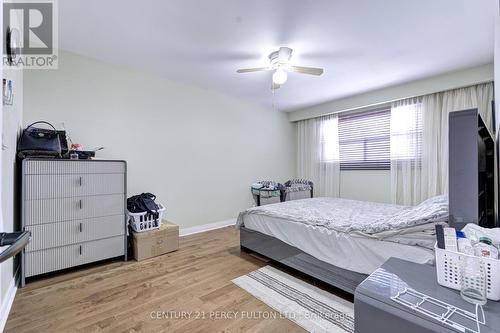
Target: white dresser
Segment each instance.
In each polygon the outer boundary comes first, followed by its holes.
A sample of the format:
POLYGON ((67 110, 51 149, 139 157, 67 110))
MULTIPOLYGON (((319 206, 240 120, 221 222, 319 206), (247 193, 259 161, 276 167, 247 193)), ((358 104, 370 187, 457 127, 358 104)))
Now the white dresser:
POLYGON ((126 256, 127 227, 125 214, 126 204, 126 162, 114 160, 61 160, 25 159, 22 163, 22 190, 21 209, 22 229, 31 231, 33 238, 23 252, 21 258, 21 286, 25 286, 25 278, 113 257, 126 256))

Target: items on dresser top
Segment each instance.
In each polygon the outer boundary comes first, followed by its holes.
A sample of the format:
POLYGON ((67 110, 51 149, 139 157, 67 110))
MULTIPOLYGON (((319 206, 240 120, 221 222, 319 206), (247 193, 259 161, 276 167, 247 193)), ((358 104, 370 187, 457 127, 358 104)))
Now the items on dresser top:
POLYGON ((22 200, 21 205, 22 229, 32 232, 32 239, 23 252, 21 258, 22 273, 21 285, 24 286, 25 278, 113 257, 126 256, 126 230, 127 222, 125 214, 126 190, 126 162, 114 160, 67 160, 57 159, 53 160, 28 158, 22 161, 22 200))
POLYGON ((71 149, 68 154, 70 159, 82 159, 84 160, 91 159, 95 158, 96 152, 104 149, 104 147, 99 147, 92 150, 84 150, 83 145, 79 144, 74 144, 74 142, 71 146, 71 149))
POLYGON ((179 227, 172 223, 162 219, 159 229, 139 233, 137 232, 131 231, 134 251, 134 258, 138 261, 157 256, 170 252, 172 252, 178 249, 179 227))
POLYGON ((69 156, 68 155, 69 150, 67 137, 66 132, 65 130, 57 130, 59 139, 61 146, 61 157, 65 158, 69 156))
POLYGON ((96 152, 105 148, 99 147, 92 150, 84 150, 83 145, 78 143, 71 142, 71 138, 67 134, 65 130, 57 130, 52 124, 45 121, 38 121, 26 127, 19 139, 18 146, 18 158, 24 158, 28 157, 45 158, 79 159, 86 160, 95 158, 96 152), (71 147, 68 146, 68 139, 71 143, 71 147), (40 128, 39 124, 47 128, 40 128))
POLYGON ((95 157, 95 151, 87 151, 71 150, 69 154, 70 159, 76 160, 77 159, 86 160, 91 159, 95 157))
POLYGON ((60 136, 63 132, 57 131, 53 125, 45 121, 38 121, 27 126, 23 131, 19 139, 18 146, 18 157, 23 158, 30 156, 57 157, 61 157, 61 152, 62 152, 60 136), (35 127, 35 125, 43 125, 48 128, 35 127))

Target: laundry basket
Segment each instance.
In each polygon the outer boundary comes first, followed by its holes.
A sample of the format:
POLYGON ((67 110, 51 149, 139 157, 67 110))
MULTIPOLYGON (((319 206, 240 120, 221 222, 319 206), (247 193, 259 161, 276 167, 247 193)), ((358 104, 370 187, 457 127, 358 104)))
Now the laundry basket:
POLYGON ((129 222, 132 228, 136 232, 142 232, 157 229, 159 230, 163 214, 166 209, 162 204, 158 204, 159 209, 158 210, 158 217, 159 218, 155 219, 153 214, 148 213, 147 211, 138 213, 132 213, 127 210, 127 214, 129 222))
POLYGON ((458 290, 461 289, 462 280, 461 271, 462 265, 466 258, 473 258, 482 261, 486 274, 487 298, 496 301, 500 300, 500 260, 496 259, 474 256, 438 248, 436 243, 435 247, 436 263, 437 279, 439 284, 443 286, 458 290))

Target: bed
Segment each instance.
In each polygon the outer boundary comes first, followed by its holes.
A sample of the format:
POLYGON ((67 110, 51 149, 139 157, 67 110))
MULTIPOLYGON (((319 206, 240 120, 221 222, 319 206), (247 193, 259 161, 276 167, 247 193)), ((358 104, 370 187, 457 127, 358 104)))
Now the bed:
POLYGON ((357 285, 391 256, 423 264, 432 264, 434 260, 435 224, 439 223, 446 224, 448 217, 448 201, 446 196, 438 196, 425 201, 418 206, 412 207, 360 201, 334 198, 317 198, 297 200, 251 208, 239 214, 237 225, 240 230, 240 243, 242 250, 262 255, 348 292, 353 293, 357 285))

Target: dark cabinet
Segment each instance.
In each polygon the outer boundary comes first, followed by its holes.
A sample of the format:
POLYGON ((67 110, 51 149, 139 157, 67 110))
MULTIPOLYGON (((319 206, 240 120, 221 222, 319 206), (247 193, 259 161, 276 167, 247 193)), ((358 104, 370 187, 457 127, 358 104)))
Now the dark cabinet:
POLYGON ((482 119, 477 109, 471 109, 449 113, 449 200, 450 224, 458 229, 469 223, 474 223, 484 227, 495 227, 494 207, 495 203, 494 195, 494 139, 482 119))

